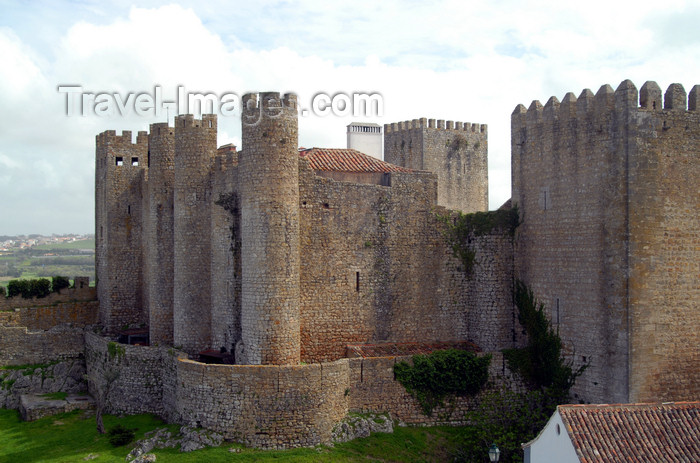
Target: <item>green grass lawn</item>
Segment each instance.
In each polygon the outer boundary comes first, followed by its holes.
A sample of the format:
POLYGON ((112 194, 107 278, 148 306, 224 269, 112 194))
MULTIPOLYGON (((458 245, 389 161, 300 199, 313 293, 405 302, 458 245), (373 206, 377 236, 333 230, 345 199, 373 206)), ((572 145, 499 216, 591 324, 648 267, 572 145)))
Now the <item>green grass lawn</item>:
MULTIPOLYGON (((337 445, 333 448, 322 446, 310 449, 296 449, 285 451, 263 451, 243 448, 239 453, 233 453, 228 450, 239 445, 225 442, 221 447, 201 450, 189 453, 181 453, 176 449, 160 449, 154 450, 159 462, 251 462, 264 461, 287 462, 429 462, 452 461, 457 443, 461 441, 464 433, 469 432, 467 428, 436 427, 404 428, 396 427, 394 434, 375 434, 367 438, 337 445)), ((110 445, 106 435, 100 435, 95 431, 95 418, 78 411, 46 418, 32 422, 21 422, 17 411, 0 409, 0 462, 14 463, 45 462, 49 463, 82 462, 89 455, 96 455, 92 462, 123 462, 133 445, 115 448, 110 445)), ((137 429, 136 438, 142 438, 144 433, 155 428, 165 426, 160 420, 150 415, 139 415, 120 418, 108 415, 104 417, 107 430, 118 424, 137 429)), ((169 425, 173 431, 179 428, 174 425, 169 425)))
POLYGON ((32 249, 39 250, 65 250, 88 249, 95 249, 95 239, 87 239, 85 240, 78 240, 73 242, 55 243, 33 246, 32 249))

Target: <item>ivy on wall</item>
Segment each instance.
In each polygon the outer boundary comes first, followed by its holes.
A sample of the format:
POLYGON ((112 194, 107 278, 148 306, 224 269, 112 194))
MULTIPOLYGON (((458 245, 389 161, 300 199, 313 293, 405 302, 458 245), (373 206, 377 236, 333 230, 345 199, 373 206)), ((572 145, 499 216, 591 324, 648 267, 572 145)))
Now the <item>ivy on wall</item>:
POLYGON ((454 349, 433 352, 428 355, 413 355, 413 366, 405 361, 394 364, 395 378, 404 386, 406 390, 418 400, 424 413, 429 417, 435 406, 442 405, 445 397, 449 395, 474 395, 483 389, 488 379, 488 370, 491 359, 490 355, 478 357, 472 352, 454 349))
POLYGON ((465 214, 459 211, 453 212, 443 215, 437 213, 437 219, 444 224, 443 234, 455 257, 459 259, 462 264, 462 268, 467 275, 471 275, 474 265, 476 252, 472 245, 472 239, 492 233, 495 230, 500 230, 513 236, 516 229, 520 222, 518 209, 515 205, 512 209, 501 209, 494 211, 469 213, 465 214))
POLYGON ((575 381, 588 368, 589 362, 574 370, 572 362, 565 361, 562 352, 562 342, 557 333, 553 330, 545 312, 545 306, 535 298, 531 289, 518 279, 515 286, 514 301, 518 310, 518 320, 524 328, 527 335, 527 344, 524 348, 503 350, 504 355, 510 369, 521 376, 531 388, 536 389, 548 390, 556 396, 566 398, 575 381))

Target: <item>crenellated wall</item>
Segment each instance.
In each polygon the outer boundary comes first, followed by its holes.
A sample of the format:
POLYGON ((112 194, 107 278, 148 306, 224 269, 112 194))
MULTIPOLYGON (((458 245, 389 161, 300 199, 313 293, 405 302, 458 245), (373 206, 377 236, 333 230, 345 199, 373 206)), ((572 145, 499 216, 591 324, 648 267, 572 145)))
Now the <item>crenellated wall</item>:
MULTIPOLYGON (((641 107, 632 112, 637 122, 637 151, 629 166, 629 221, 630 247, 629 251, 630 397, 635 402, 693 400, 700 396, 700 377, 697 373, 700 362, 700 343, 697 336, 700 323, 700 224, 698 217, 700 206, 700 86, 694 86, 688 95, 680 84, 671 84, 664 95, 664 105, 661 109, 661 91, 654 82, 649 82, 640 89, 641 107)), ((632 106, 637 107, 634 91, 630 88, 632 106)))
POLYGON ((436 173, 438 178, 438 205, 451 209, 467 212, 486 211, 488 207, 488 174, 487 155, 488 151, 487 128, 486 124, 475 124, 422 118, 414 120, 384 125, 384 157, 386 161, 401 166, 419 170, 424 170, 436 173))
POLYGON ((662 110, 661 93, 655 83, 647 83, 642 89, 641 106, 635 86, 626 80, 615 90, 604 84, 595 95, 587 88, 577 98, 569 92, 561 102, 553 96, 544 107, 536 100, 526 109, 520 104, 512 114, 512 170, 513 202, 519 207, 522 220, 517 239, 516 275, 528 283, 550 311, 552 320, 576 366, 588 361, 592 364, 575 385, 580 399, 595 402, 620 402, 667 399, 680 400, 698 393, 698 382, 688 370, 698 360, 698 345, 687 326, 697 327, 698 259, 698 237, 691 231, 697 223, 698 190, 696 185, 699 132, 697 112, 685 110, 685 92, 672 84, 662 110), (689 368, 674 379, 666 359, 689 368), (672 268, 678 278, 670 285, 666 277, 672 268), (675 232, 679 234, 673 245, 664 245, 675 232))

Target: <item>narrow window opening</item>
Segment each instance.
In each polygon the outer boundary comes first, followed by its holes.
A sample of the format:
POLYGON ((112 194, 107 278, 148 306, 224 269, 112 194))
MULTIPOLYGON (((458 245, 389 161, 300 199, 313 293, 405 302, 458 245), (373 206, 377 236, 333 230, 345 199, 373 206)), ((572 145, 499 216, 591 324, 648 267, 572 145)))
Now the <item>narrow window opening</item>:
POLYGON ((208 121, 210 129, 212 126, 212 121, 208 121))
POLYGON ((329 209, 329 203, 324 203, 323 206, 323 208, 328 209, 329 209))
POLYGON ((133 166, 137 166, 139 165, 139 161, 138 157, 132 157, 131 160, 131 165, 133 166))
POLYGON ((123 166, 123 158, 121 157, 116 157, 116 166, 123 166))
POLYGON ((129 216, 130 214, 130 205, 127 206, 127 212, 129 216))
POLYGON ((356 292, 359 292, 360 290, 360 273, 361 272, 357 271, 355 277, 355 286, 356 292))
POLYGON ((556 324, 559 325, 560 323, 560 300, 558 297, 556 300, 556 324))
POLYGON ((543 193, 543 209, 546 210, 547 210, 547 193, 546 189, 543 193))

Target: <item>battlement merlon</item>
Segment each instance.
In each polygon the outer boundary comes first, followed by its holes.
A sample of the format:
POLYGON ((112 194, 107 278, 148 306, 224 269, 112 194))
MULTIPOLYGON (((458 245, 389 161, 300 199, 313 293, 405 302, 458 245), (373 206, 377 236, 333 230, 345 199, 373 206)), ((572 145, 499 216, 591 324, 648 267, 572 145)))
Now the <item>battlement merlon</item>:
POLYGON ((133 142, 132 131, 128 130, 124 130, 121 135, 116 135, 116 130, 106 130, 96 136, 96 145, 97 147, 109 145, 129 148, 136 145, 147 146, 148 144, 148 133, 145 131, 139 131, 137 134, 136 142, 133 142))
POLYGON ((217 116, 214 114, 203 114, 200 119, 195 118, 194 114, 186 114, 182 115, 175 116, 175 127, 182 128, 188 127, 189 128, 210 128, 216 130, 217 128, 217 116))
POLYGON ((253 112, 257 113, 265 109, 267 116, 274 117, 276 111, 284 109, 297 112, 297 95, 293 93, 280 94, 279 92, 260 92, 258 93, 248 93, 243 95, 242 100, 242 112, 249 115, 253 112))
MULTIPOLYGON (((561 103, 556 97, 551 97, 544 108, 538 100, 533 100, 526 112, 524 105, 518 104, 511 115, 512 130, 521 128, 527 123, 536 123, 552 121, 562 118, 580 117, 588 113, 603 114, 613 111, 643 110, 648 111, 700 111, 700 85, 695 85, 687 95, 681 84, 675 83, 671 84, 663 96, 663 107, 661 90, 656 82, 648 81, 644 84, 639 92, 630 80, 624 80, 614 91, 609 84, 602 85, 595 95, 588 89, 584 89, 577 99, 572 92, 567 93, 561 103)), ((391 128, 402 130, 393 123, 391 128)))
POLYGON ((383 125, 385 134, 397 133, 398 132, 414 130, 447 130, 465 132, 479 133, 487 135, 487 124, 483 124, 466 122, 459 122, 422 118, 421 118, 407 121, 397 122, 383 125))

